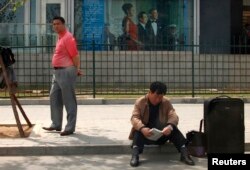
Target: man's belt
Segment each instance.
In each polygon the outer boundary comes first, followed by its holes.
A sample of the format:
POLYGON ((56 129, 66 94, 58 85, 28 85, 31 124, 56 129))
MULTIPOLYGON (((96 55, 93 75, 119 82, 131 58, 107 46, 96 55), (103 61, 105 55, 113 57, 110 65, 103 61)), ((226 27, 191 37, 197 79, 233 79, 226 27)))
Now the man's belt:
POLYGON ((65 69, 67 67, 54 67, 55 70, 60 69, 65 69))

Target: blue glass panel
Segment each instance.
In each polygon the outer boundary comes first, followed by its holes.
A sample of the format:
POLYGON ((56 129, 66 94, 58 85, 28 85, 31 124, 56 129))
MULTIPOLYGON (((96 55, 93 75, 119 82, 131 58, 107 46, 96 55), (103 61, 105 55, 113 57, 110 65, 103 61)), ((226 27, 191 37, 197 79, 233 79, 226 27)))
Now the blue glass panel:
MULTIPOLYGON (((90 43, 94 40, 97 43, 101 43, 102 41, 102 35, 104 23, 104 0, 84 0, 83 5, 83 44, 92 44, 90 43)), ((83 48, 87 50, 92 50, 93 49, 91 45, 84 45, 84 47, 83 48)), ((96 46, 95 48, 96 50, 100 50, 100 47, 96 46)))

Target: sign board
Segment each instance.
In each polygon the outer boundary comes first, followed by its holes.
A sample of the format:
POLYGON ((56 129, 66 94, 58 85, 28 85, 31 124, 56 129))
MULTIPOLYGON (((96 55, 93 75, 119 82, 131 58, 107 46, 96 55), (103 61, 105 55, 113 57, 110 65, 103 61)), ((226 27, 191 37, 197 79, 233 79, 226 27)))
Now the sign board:
MULTIPOLYGON (((102 43, 102 37, 104 22, 104 0, 84 0, 83 3, 83 48, 86 50, 91 50, 93 49, 92 44, 93 40, 98 44, 102 43)), ((97 46, 95 46, 95 50, 101 49, 101 47, 97 46)))

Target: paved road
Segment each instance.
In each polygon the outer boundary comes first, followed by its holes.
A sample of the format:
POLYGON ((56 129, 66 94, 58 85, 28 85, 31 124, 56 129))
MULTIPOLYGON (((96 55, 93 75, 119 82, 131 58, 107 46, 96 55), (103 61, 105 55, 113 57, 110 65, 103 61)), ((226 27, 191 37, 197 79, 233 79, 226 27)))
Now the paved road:
POLYGON ((14 156, 4 157, 0 157, 1 161, 0 162, 0 169, 3 170, 70 170, 127 170, 131 169, 142 170, 161 170, 165 169, 172 170, 207 170, 207 159, 200 159, 194 158, 196 165, 194 166, 190 166, 186 165, 179 161, 179 154, 164 154, 160 155, 158 154, 156 155, 145 155, 141 156, 141 164, 139 167, 135 168, 130 167, 129 163, 130 159, 130 155, 96 155, 66 156, 30 156, 22 157, 14 156))

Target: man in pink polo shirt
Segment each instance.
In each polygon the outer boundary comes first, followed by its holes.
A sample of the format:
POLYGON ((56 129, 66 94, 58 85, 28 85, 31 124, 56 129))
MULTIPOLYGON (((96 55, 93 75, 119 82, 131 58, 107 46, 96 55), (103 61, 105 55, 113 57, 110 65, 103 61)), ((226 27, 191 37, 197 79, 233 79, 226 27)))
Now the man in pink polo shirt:
POLYGON ((76 99, 75 90, 76 78, 82 74, 80 68, 80 60, 77 48, 76 42, 72 34, 67 30, 65 25, 65 21, 63 17, 58 16, 53 18, 53 27, 54 31, 58 34, 58 38, 56 46, 52 60, 52 65, 54 69, 50 94, 50 100, 51 116, 52 124, 48 127, 43 127, 44 130, 51 131, 55 130, 56 131, 62 131, 63 109, 64 104, 67 112, 67 123, 64 130, 59 134, 62 136, 73 134, 75 130, 77 113, 77 103, 76 99))

